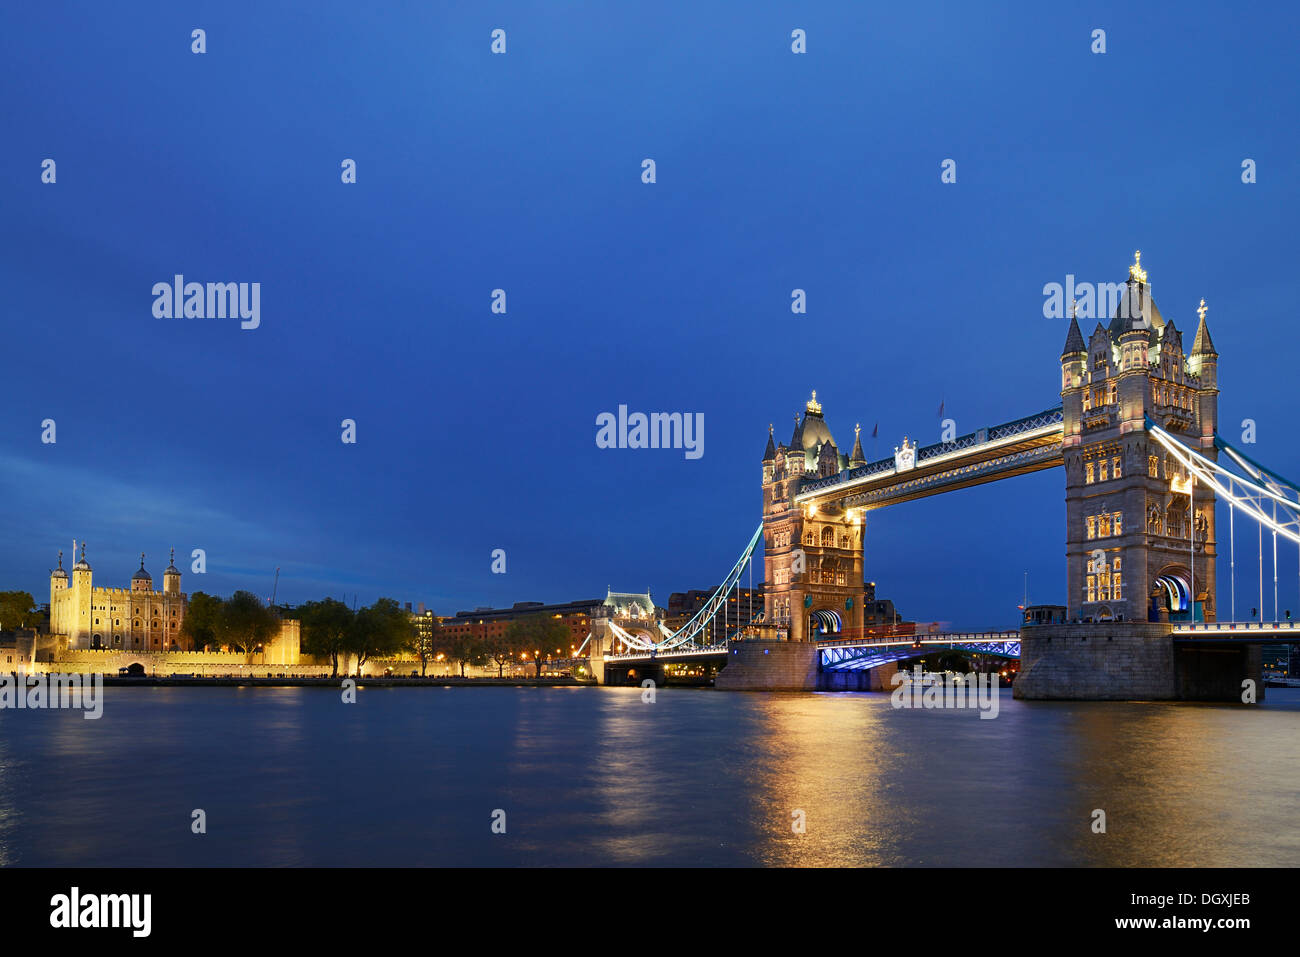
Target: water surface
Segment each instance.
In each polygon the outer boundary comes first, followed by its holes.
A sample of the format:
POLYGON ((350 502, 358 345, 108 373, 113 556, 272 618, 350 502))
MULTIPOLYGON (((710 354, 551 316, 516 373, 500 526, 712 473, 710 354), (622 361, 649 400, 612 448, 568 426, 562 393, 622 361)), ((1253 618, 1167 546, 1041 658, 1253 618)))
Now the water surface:
POLYGON ((1271 689, 1263 706, 1018 702, 1003 691, 999 717, 981 721, 975 711, 895 711, 885 694, 735 694, 702 689, 660 689, 654 704, 643 703, 638 688, 362 688, 355 705, 343 705, 338 691, 315 688, 108 688, 100 721, 66 711, 0 711, 0 864, 97 866, 158 865, 1017 865, 1300 866, 1300 691, 1271 689), (206 811, 207 834, 191 833, 191 812, 206 811), (1106 834, 1092 833, 1093 809, 1106 811, 1106 834), (495 810, 505 810, 506 834, 490 832, 495 810), (806 833, 792 832, 793 812, 804 811, 806 833))

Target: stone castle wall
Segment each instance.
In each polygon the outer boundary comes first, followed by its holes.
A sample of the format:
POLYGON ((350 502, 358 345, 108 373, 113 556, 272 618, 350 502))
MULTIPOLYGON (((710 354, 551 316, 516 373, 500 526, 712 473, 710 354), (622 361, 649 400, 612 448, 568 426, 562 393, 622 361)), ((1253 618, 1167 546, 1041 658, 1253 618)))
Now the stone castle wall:
POLYGON ((1016 699, 1101 700, 1206 700, 1241 701, 1242 680, 1250 678, 1256 682, 1258 700, 1263 698, 1260 646, 1227 647, 1210 645, 1200 648, 1174 645, 1169 624, 1132 622, 1106 622, 1023 626, 1021 633, 1021 667, 1012 688, 1016 699))
POLYGON ((732 643, 726 663, 715 679, 715 688, 723 690, 817 690, 819 683, 820 652, 816 643, 808 642, 767 640, 750 640, 732 643))
POLYGON ((113 649, 69 649, 57 655, 50 661, 37 662, 31 670, 36 673, 117 674, 120 669, 139 662, 148 675, 195 674, 205 676, 263 676, 268 673, 313 676, 330 674, 330 668, 311 664, 275 662, 267 655, 253 655, 251 660, 241 653, 213 652, 160 652, 124 651, 113 649))

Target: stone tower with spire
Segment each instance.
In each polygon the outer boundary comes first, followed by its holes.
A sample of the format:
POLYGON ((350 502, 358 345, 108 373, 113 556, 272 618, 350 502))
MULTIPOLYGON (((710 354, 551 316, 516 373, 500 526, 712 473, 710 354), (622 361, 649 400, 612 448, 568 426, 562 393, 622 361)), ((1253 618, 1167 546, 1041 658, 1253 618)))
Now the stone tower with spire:
POLYGON ((840 453, 825 420, 814 390, 801 419, 797 414, 790 443, 776 446, 771 425, 762 463, 765 621, 793 641, 807 641, 847 632, 860 634, 863 622, 863 531, 861 510, 840 508, 802 509, 793 502, 804 483, 832 475, 865 461, 858 438, 850 457, 840 453))
POLYGON ((1155 304, 1137 253, 1109 326, 1098 324, 1086 342, 1073 314, 1061 359, 1067 518, 1067 602, 1069 618, 1089 620, 1161 621, 1215 618, 1215 500, 1213 490, 1192 483, 1186 472, 1145 430, 1146 417, 1209 459, 1217 459, 1217 359, 1201 302, 1198 327, 1190 355, 1185 353, 1181 334, 1173 320, 1166 321, 1155 304))
POLYGON ((164 573, 164 586, 161 592, 154 589, 152 577, 145 568, 145 555, 141 554, 139 569, 132 576, 129 589, 95 586, 83 543, 79 560, 73 565, 71 576, 63 569, 61 551, 58 566, 51 574, 50 633, 64 639, 68 649, 136 650, 157 652, 183 650, 185 642, 181 632, 187 608, 187 596, 181 592, 181 573, 172 562, 164 573))

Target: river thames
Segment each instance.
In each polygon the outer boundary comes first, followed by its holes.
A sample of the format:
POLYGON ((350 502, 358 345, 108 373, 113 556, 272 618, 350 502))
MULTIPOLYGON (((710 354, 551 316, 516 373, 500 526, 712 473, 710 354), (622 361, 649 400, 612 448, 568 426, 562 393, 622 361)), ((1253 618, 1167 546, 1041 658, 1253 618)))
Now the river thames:
POLYGON ((87 866, 573 865, 1198 866, 1300 866, 1300 691, 1271 689, 1261 705, 1020 702, 1003 689, 997 719, 981 720, 977 711, 895 710, 886 694, 732 694, 703 689, 661 689, 651 704, 635 688, 361 688, 356 704, 343 704, 336 689, 106 688, 103 718, 89 722, 77 711, 7 711, 0 715, 0 864, 87 866), (190 831, 195 809, 206 814, 206 834, 190 831), (1096 809, 1105 811, 1106 833, 1092 831, 1096 809), (505 834, 491 830, 497 810, 505 811, 505 834))

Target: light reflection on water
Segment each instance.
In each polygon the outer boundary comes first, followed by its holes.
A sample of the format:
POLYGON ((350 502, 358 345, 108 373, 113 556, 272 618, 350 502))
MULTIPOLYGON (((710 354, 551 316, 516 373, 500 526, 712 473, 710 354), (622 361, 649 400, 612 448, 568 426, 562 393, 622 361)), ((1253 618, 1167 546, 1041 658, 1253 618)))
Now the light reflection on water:
POLYGON ((86 722, 78 712, 0 712, 0 865, 130 865, 945 865, 1294 866, 1300 863, 1300 832, 1293 827, 1300 791, 1300 691, 1271 689, 1261 706, 1016 702, 1004 691, 998 718, 981 721, 975 711, 896 711, 885 694, 731 694, 699 689, 659 689, 655 704, 643 704, 639 688, 362 689, 354 706, 327 689, 109 688, 102 719, 86 722), (191 810, 206 810, 208 834, 190 833, 191 810), (507 834, 490 833, 495 809, 506 811, 507 834), (1106 812, 1107 834, 1091 832, 1093 809, 1106 812), (791 829, 794 811, 805 812, 806 833, 791 829))

